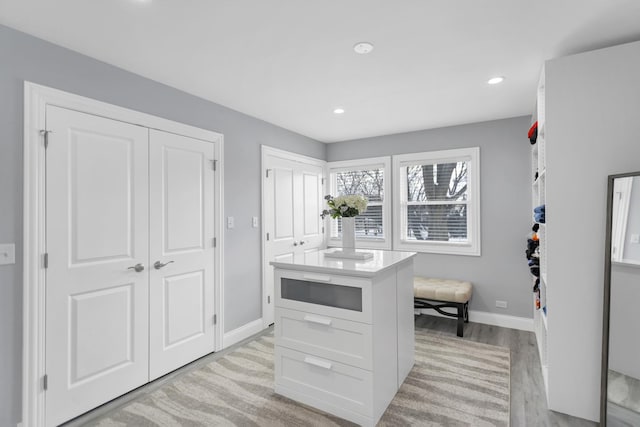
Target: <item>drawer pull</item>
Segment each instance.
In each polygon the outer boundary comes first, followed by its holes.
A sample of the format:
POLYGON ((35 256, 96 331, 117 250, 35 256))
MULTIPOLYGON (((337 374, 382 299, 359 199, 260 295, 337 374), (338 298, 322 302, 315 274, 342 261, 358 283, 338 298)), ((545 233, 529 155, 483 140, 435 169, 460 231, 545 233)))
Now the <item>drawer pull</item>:
POLYGON ((307 356, 304 358, 304 362, 308 364, 322 368, 329 370, 331 369, 332 365, 331 363, 326 361, 317 359, 312 357, 307 356))
POLYGON ((331 282, 332 279, 331 276, 324 275, 304 274, 303 277, 304 279, 308 280, 326 282, 331 282))
POLYGON ((305 321, 314 323, 328 326, 331 325, 332 320, 329 318, 320 317, 309 315, 305 315, 304 318, 305 321))

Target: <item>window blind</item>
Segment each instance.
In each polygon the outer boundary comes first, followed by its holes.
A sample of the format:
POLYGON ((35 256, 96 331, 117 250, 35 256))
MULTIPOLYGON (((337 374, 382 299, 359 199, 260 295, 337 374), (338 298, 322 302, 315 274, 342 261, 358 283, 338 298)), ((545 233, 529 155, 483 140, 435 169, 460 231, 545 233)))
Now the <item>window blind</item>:
POLYGON ((412 165, 404 167, 407 193, 406 212, 406 240, 415 240, 438 241, 454 243, 466 243, 468 239, 467 203, 468 193, 467 179, 468 163, 465 161, 412 165))
MULTIPOLYGON (((374 167, 365 169, 336 171, 331 174, 332 186, 336 195, 353 195, 351 194, 364 195, 368 200, 368 206, 366 211, 358 216, 355 221, 356 239, 385 239, 385 234, 383 216, 384 190, 384 169, 381 167, 374 167)), ((331 220, 331 237, 340 239, 342 231, 341 218, 331 220)))

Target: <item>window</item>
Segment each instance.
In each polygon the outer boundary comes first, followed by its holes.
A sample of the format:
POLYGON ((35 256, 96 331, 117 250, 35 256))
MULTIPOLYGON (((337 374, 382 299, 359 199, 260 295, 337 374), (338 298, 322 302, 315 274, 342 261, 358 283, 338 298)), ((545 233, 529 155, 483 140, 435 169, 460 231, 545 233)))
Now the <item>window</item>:
MULTIPOLYGON (((330 185, 329 193, 334 196, 353 194, 365 195, 369 201, 366 212, 356 217, 356 243, 358 247, 365 248, 391 249, 390 200, 390 181, 389 177, 390 165, 390 157, 361 159, 354 161, 328 162, 330 185)), ((336 246, 340 246, 341 232, 341 219, 330 219, 329 232, 329 243, 336 246)))
POLYGON ((449 254, 480 255, 479 180, 479 148, 460 149, 393 156, 394 176, 394 192, 396 196, 394 200, 394 249, 449 254))

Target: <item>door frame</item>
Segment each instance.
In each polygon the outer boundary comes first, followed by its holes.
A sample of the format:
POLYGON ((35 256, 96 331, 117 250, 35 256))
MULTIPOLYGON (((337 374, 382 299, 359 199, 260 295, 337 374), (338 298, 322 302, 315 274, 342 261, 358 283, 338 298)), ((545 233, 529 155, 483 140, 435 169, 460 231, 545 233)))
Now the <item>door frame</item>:
POLYGON ((221 350, 224 327, 223 262, 224 235, 223 231, 224 167, 223 156, 224 138, 222 134, 106 103, 59 90, 25 81, 24 86, 23 232, 23 325, 22 390, 22 426, 45 426, 45 393, 43 379, 45 372, 45 292, 46 282, 44 263, 44 254, 46 250, 45 205, 45 154, 44 137, 41 131, 46 129, 46 106, 52 105, 145 127, 186 136, 215 144, 215 159, 217 163, 215 180, 214 221, 214 234, 218 242, 214 250, 214 287, 215 309, 218 321, 215 326, 215 342, 213 351, 221 350))
MULTIPOLYGON (((327 188, 327 181, 326 177, 327 167, 327 161, 291 152, 265 145, 261 145, 261 241, 261 279, 262 283, 261 290, 261 300, 263 328, 267 328, 269 324, 265 315, 268 305, 265 297, 266 293, 266 278, 268 261, 266 259, 266 252, 265 248, 266 242, 266 234, 264 221, 265 215, 265 189, 267 168, 266 167, 266 158, 269 156, 278 157, 292 161, 321 167, 323 171, 322 186, 323 194, 326 194, 327 188)), ((326 232, 324 235, 324 243, 326 246, 326 232)))

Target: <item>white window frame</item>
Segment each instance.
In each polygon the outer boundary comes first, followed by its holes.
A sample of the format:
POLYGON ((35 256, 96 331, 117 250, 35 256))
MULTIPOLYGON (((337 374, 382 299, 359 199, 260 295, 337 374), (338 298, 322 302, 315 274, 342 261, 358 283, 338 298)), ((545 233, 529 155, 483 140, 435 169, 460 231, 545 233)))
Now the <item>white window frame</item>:
MULTIPOLYGON (((329 181, 328 190, 331 195, 336 195, 336 183, 334 179, 334 174, 339 172, 380 168, 384 170, 383 183, 384 199, 382 205, 383 227, 385 238, 372 238, 360 239, 356 238, 356 247, 368 249, 382 249, 391 250, 392 246, 392 236, 393 234, 391 216, 392 192, 392 179, 391 156, 368 158, 352 160, 329 162, 327 164, 327 176, 329 181)), ((331 218, 327 218, 325 226, 325 235, 329 246, 341 247, 341 238, 331 237, 331 218)))
POLYGON ((481 256, 480 209, 480 158, 479 147, 406 154, 393 156, 393 180, 394 184, 393 199, 394 208, 393 235, 393 246, 395 250, 402 250, 431 253, 460 255, 481 256), (442 163, 464 161, 468 162, 467 205, 467 229, 468 243, 425 241, 407 240, 407 188, 406 175, 402 179, 402 172, 408 166, 442 163))

